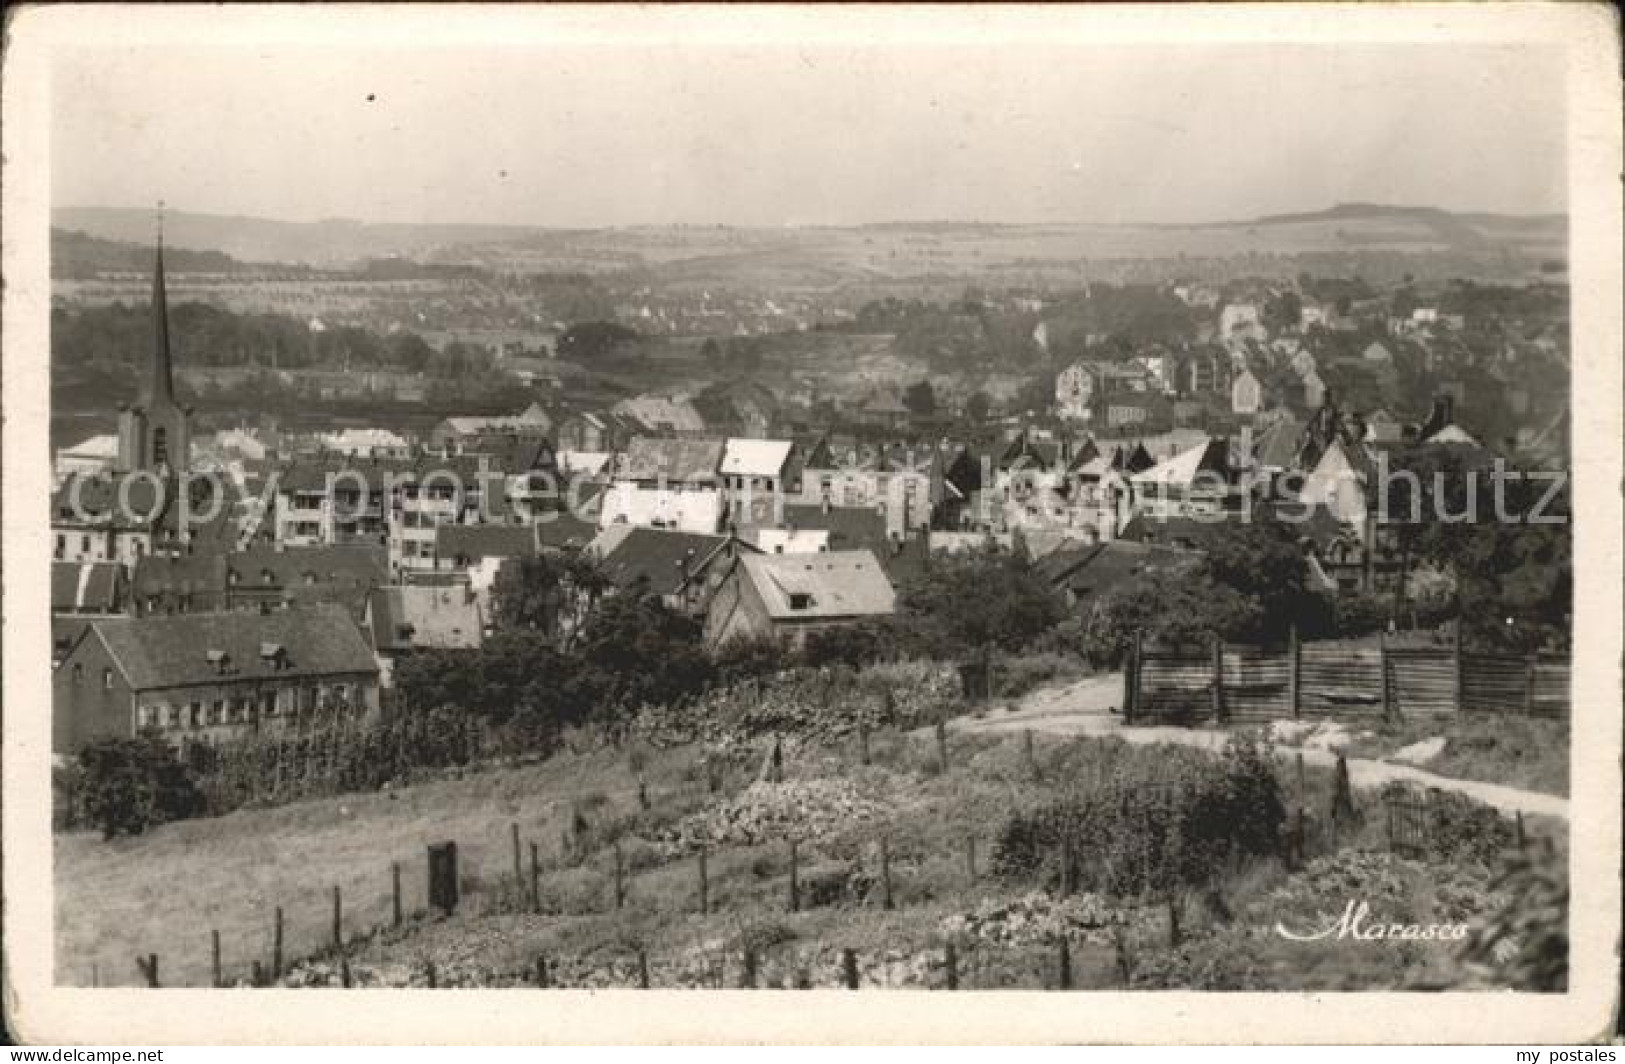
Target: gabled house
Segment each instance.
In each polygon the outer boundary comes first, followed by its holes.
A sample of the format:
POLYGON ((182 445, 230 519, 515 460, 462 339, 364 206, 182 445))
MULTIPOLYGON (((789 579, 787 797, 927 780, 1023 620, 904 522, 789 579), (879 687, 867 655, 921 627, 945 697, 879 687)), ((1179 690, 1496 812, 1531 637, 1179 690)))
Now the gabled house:
POLYGON ((937 449, 928 445, 874 444, 825 436, 808 447, 799 474, 799 496, 790 500, 801 504, 872 510, 885 516, 888 530, 899 537, 930 525, 933 512, 944 496, 945 463, 937 449))
POLYGON ((1175 547, 1125 540, 1114 540, 1092 544, 1067 544, 1037 559, 1033 566, 1035 574, 1049 585, 1070 612, 1086 609, 1102 596, 1140 575, 1192 565, 1199 557, 1193 552, 1175 547))
POLYGON ((378 667, 362 632, 344 609, 319 604, 270 613, 231 611, 92 621, 53 672, 53 751, 66 754, 97 738, 132 736, 144 729, 153 728, 177 747, 196 741, 221 742, 266 729, 309 726, 336 713, 365 716, 377 711, 378 667))
POLYGON ((474 593, 464 586, 388 586, 374 589, 369 597, 362 626, 369 637, 377 660, 380 682, 385 687, 393 686, 394 665, 403 657, 420 650, 462 650, 479 648, 483 639, 485 615, 474 593))
POLYGON ((776 520, 788 493, 799 495, 801 488, 800 456, 793 441, 739 438, 735 437, 725 441, 720 470, 723 488, 728 498, 728 521, 737 525, 769 519, 776 520))
POLYGON ((51 596, 53 665, 59 663, 92 619, 120 616, 128 607, 128 585, 124 566, 116 562, 53 562, 51 566, 51 596))
POLYGON ((1055 392, 1055 414, 1064 420, 1089 421, 1095 417, 1102 397, 1128 392, 1144 392, 1151 389, 1154 379, 1145 365, 1136 362, 1118 363, 1095 359, 1085 359, 1073 363, 1057 374, 1055 392))
POLYGON ((599 573, 616 593, 655 598, 668 608, 692 616, 702 615, 733 557, 757 550, 734 536, 701 534, 619 525, 605 527, 586 549, 586 556, 595 561, 599 573))
POLYGON ((619 401, 609 411, 628 422, 635 432, 646 434, 667 434, 681 436, 698 436, 707 432, 707 426, 702 416, 691 401, 685 398, 654 395, 643 395, 619 401))
POLYGON ((619 524, 715 535, 723 525, 725 500, 720 469, 725 446, 724 441, 711 439, 636 437, 631 441, 600 507, 600 528, 619 524))
POLYGON ((1219 515, 1238 509, 1241 501, 1231 466, 1227 441, 1221 438, 1211 438, 1128 478, 1133 492, 1133 504, 1138 515, 1155 520, 1198 515, 1219 515))
POLYGON ((1259 413, 1264 404, 1263 385, 1249 368, 1244 368, 1234 379, 1231 386, 1231 409, 1233 413, 1245 417, 1250 417, 1259 413))
POLYGON ((806 555, 740 554, 709 603, 705 625, 705 644, 715 648, 735 639, 776 638, 799 648, 810 632, 887 617, 895 612, 896 594, 878 559, 867 549, 806 555))

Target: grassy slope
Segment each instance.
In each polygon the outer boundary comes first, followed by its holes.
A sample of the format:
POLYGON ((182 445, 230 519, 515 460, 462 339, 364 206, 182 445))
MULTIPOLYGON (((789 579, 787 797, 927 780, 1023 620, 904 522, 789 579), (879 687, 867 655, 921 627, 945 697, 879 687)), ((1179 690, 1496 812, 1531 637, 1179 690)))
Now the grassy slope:
MULTIPOLYGON (((789 776, 849 779, 883 810, 879 821, 863 821, 802 852, 804 885, 820 864, 861 855, 865 869, 875 867, 876 840, 883 829, 889 836, 898 909, 884 912, 874 898, 787 915, 788 855, 783 843, 715 848, 709 858, 713 913, 697 914, 697 867, 693 858, 667 862, 634 838, 624 843, 632 875, 627 910, 614 912, 609 825, 629 819, 644 836, 719 799, 708 794, 693 749, 629 755, 603 750, 380 793, 316 801, 164 827, 143 838, 106 843, 84 834, 59 837, 57 845, 58 979, 82 985, 95 969, 103 983, 135 983, 134 955, 158 951, 165 985, 206 984, 209 974, 209 929, 220 929, 228 977, 269 956, 273 907, 285 908, 289 959, 321 949, 330 931, 332 885, 342 887, 348 932, 379 925, 389 920, 389 862, 402 862, 407 911, 424 908, 424 846, 451 838, 458 843, 469 900, 454 920, 428 923, 362 948, 361 961, 524 968, 539 954, 566 959, 604 951, 624 957, 634 941, 648 947, 657 985, 676 956, 765 927, 823 949, 825 979, 839 947, 906 951, 937 948, 941 918, 990 898, 1009 898, 1035 886, 967 879, 965 840, 974 834, 983 871, 1006 813, 1055 786, 1099 770, 1104 745, 1095 740, 1038 740, 1040 763, 1067 766, 1035 784, 1028 776, 1020 737, 955 736, 949 772, 938 771, 931 737, 876 736, 873 767, 856 765, 851 751, 790 752, 789 776), (545 917, 512 911, 510 828, 514 822, 543 855, 545 917), (597 835, 585 863, 558 867, 555 856, 574 803, 583 803, 597 835), (655 809, 638 813, 634 763, 647 783, 655 809)), ((1259 950, 1283 985, 1389 985, 1397 969, 1379 957, 1339 958, 1335 950, 1301 950, 1266 940, 1259 950)), ((965 956, 965 984, 1043 986, 1054 972, 1046 957, 1029 950, 1009 955, 965 956), (974 972, 978 963, 995 964, 998 974, 974 972)), ((1108 946, 1081 947, 1072 960, 1080 988, 1115 986, 1115 958, 1108 946)), ((1249 898, 1282 880, 1278 867, 1245 871, 1232 888, 1237 898, 1249 898)), ((1311 773, 1309 786, 1318 795, 1328 787, 1324 773, 1311 773)), ((1406 964, 1438 967, 1439 957, 1404 957, 1406 964)))
POLYGON ((1420 767, 1446 777, 1486 781, 1522 789, 1560 795, 1569 794, 1570 729, 1567 721, 1525 717, 1511 713, 1494 717, 1470 716, 1441 720, 1421 719, 1375 724, 1369 737, 1359 737, 1347 751, 1351 757, 1383 758, 1414 743, 1437 737, 1446 738, 1446 746, 1440 756, 1420 767))

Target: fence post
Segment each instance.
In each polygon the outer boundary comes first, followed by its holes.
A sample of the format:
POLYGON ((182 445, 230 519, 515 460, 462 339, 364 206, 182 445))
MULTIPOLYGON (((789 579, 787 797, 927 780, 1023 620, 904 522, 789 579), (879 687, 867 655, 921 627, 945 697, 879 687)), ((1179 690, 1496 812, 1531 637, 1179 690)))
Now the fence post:
POLYGON ((1125 671, 1125 702, 1124 711, 1125 723, 1132 723, 1139 717, 1143 660, 1143 632, 1137 628, 1133 635, 1125 671))
POLYGON ((332 940, 335 950, 342 951, 343 942, 342 927, 342 904, 340 887, 336 885, 332 888, 332 940))
POLYGON ((160 988, 159 976, 158 957, 157 953, 150 953, 145 957, 137 956, 135 960, 138 967, 146 981, 149 988, 160 988))
POLYGON ((846 988, 850 990, 857 990, 859 985, 857 961, 855 950, 848 948, 843 948, 842 955, 843 980, 846 988))
POLYGON ((440 909, 448 918, 455 912, 459 898, 459 883, 457 869, 457 849, 454 840, 443 843, 430 845, 428 849, 428 897, 430 909, 440 909))
POLYGON ((647 952, 645 948, 640 947, 638 951, 638 975, 640 988, 646 990, 650 988, 650 983, 647 952))
POLYGON ((869 734, 867 724, 861 712, 858 719, 858 735, 860 758, 860 763, 865 766, 871 765, 869 734))
POLYGON ((1514 819, 1515 837, 1517 849, 1521 852, 1526 851, 1527 841, 1526 831, 1522 811, 1518 809, 1515 813, 1514 819))
POLYGON ((1334 787, 1330 818, 1334 827, 1342 820, 1353 820, 1357 812, 1354 803, 1346 756, 1339 753, 1334 773, 1334 787))
POLYGON ((272 978, 279 980, 283 973, 283 957, 284 923, 283 911, 281 907, 275 907, 274 919, 273 948, 272 961, 272 978))
POLYGON ((880 841, 881 870, 883 893, 883 908, 891 911, 894 907, 892 887, 889 848, 889 841, 884 835, 880 841))
POLYGON ((780 783, 783 779, 783 763, 782 742, 779 737, 775 736, 771 752, 770 763, 769 782, 780 783))
POLYGON ((1174 894, 1170 894, 1167 903, 1167 907, 1169 923, 1169 948, 1178 948, 1182 942, 1181 916, 1179 898, 1174 894))
MULTIPOLYGON (((1301 719, 1301 645, 1297 627, 1294 623, 1289 628, 1288 657, 1288 680, 1289 702, 1291 715, 1294 720, 1301 719)), ((1301 754, 1300 756, 1300 780, 1301 778, 1301 754)))
POLYGON ((949 765, 948 756, 948 746, 945 723, 939 719, 935 726, 935 734, 940 766, 945 773, 949 765))
POLYGON ((401 871, 399 862, 392 862, 391 867, 392 889, 392 926, 399 928, 403 922, 403 916, 401 886, 401 871))
POLYGON ((799 861, 797 841, 791 839, 790 846, 789 904, 789 912, 794 913, 798 912, 800 906, 798 869, 799 861))
POLYGON ((1532 716, 1535 710, 1536 680, 1537 657, 1531 654, 1526 660, 1525 667, 1525 678, 1524 711, 1526 716, 1532 716))
POLYGON ((1035 753, 1033 732, 1031 728, 1025 728, 1023 732, 1024 759, 1030 776, 1034 782, 1041 778, 1035 753))
POLYGON ((1300 748, 1295 754, 1295 763, 1298 794, 1300 801, 1306 800, 1307 792, 1306 770, 1303 752, 1300 748))
POLYGON ((951 991, 958 989, 959 984, 956 945, 951 941, 945 944, 946 988, 951 991))
POLYGON ((511 827, 511 844, 514 878, 516 886, 523 882, 523 871, 521 853, 520 828, 517 822, 512 822, 511 827))
POLYGON ((222 973, 220 935, 218 929, 213 929, 211 933, 211 958, 212 986, 218 988, 222 986, 222 973))
POLYGON ((745 946, 743 958, 742 987, 754 989, 757 985, 757 956, 753 947, 745 946))
POLYGON ((1211 643, 1212 671, 1211 691, 1212 695, 1212 714, 1215 723, 1223 723, 1226 718, 1224 688, 1224 645, 1221 637, 1214 636, 1211 643))
POLYGON ((549 974, 545 955, 540 955, 536 958, 535 967, 537 983, 539 988, 545 989, 549 987, 549 974))
POLYGON ((1073 978, 1069 944, 1068 940, 1064 936, 1059 939, 1058 960, 1058 978, 1059 988, 1063 990, 1071 990, 1073 986, 1073 978))
POLYGON ((709 909, 708 884, 707 851, 703 845, 699 848, 697 864, 699 883, 699 910, 702 915, 708 913, 709 909))
POLYGON ((534 841, 529 844, 530 862, 530 888, 532 910, 539 913, 541 909, 539 864, 539 853, 538 844, 534 841))
POLYGON ((976 836, 972 834, 967 836, 966 860, 967 864, 967 879, 974 884, 977 878, 976 849, 976 836))
POLYGON ((1466 668, 1461 660, 1461 614, 1456 614, 1456 630, 1449 646, 1449 660, 1454 668, 1454 676, 1456 676, 1456 686, 1453 691, 1456 696, 1456 711, 1461 714, 1462 708, 1462 693, 1467 687, 1466 674, 1466 668))
POLYGON ((614 877, 615 905, 616 909, 623 909, 625 897, 624 876, 624 856, 621 842, 617 840, 614 846, 614 877))
POLYGON ((1382 719, 1390 722, 1393 718, 1393 699, 1390 681, 1390 663, 1387 633, 1379 633, 1379 666, 1382 719))

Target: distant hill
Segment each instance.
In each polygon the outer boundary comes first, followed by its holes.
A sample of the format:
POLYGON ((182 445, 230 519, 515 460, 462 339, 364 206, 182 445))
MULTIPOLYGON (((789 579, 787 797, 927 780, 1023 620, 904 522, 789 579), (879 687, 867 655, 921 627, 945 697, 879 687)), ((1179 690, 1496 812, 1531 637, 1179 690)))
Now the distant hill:
MULTIPOLYGON (((83 278, 106 272, 148 272, 153 266, 153 250, 151 238, 144 244, 105 239, 77 231, 53 228, 51 232, 51 271, 53 276, 64 278, 83 278)), ((220 251, 200 250, 178 246, 166 246, 166 266, 178 272, 228 273, 246 269, 247 265, 220 251)))
MULTIPOLYGON (((342 218, 304 223, 249 217, 168 211, 164 218, 166 241, 188 248, 211 248, 243 261, 305 264, 319 266, 346 265, 367 260, 402 256, 419 260, 437 258, 439 249, 458 243, 487 243, 518 239, 540 230, 500 225, 413 224, 371 224, 342 218)), ((109 208, 61 208, 53 211, 52 225, 109 240, 151 245, 154 217, 150 211, 109 208)))
MULTIPOLYGON (((1452 276, 1490 267, 1512 276, 1546 262, 1567 260, 1567 223, 1562 215, 1520 217, 1351 202, 1316 212, 1274 215, 1247 221, 1194 224, 1004 224, 989 222, 907 222, 797 228, 747 228, 682 225, 581 229, 485 224, 374 224, 345 219, 303 222, 172 212, 165 215, 166 238, 179 247, 213 249, 236 260, 390 271, 405 269, 404 262, 518 272, 637 273, 641 283, 779 288, 840 286, 910 278, 1002 278, 1015 284, 1077 279, 1076 264, 1262 256, 1273 261, 1296 257, 1312 269, 1376 269, 1373 256, 1385 256, 1395 268, 1452 276)), ((65 207, 54 212, 55 225, 93 238, 149 246, 153 230, 150 211, 65 207)))

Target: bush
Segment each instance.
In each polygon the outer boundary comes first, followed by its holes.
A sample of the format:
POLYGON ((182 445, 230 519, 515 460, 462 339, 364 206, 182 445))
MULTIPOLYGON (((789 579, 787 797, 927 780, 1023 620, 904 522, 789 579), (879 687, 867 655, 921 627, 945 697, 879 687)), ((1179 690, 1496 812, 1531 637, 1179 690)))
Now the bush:
POLYGON ((197 815, 204 810, 204 798, 190 769, 178 760, 166 742, 154 733, 144 733, 134 738, 110 738, 93 742, 80 750, 78 800, 83 821, 98 827, 109 840, 119 834, 137 835, 152 826, 197 815))
POLYGON ((1211 884, 1239 859, 1278 854, 1285 815, 1284 797, 1269 750, 1255 739, 1236 735, 1218 758, 1200 751, 1114 747, 1116 756, 1105 772, 1062 799, 1008 818, 996 844, 993 867, 999 874, 1017 878, 1039 877, 1053 881, 1063 878, 1060 862, 1063 840, 1069 843, 1074 885, 1118 896, 1161 895, 1171 890, 1211 884))
POLYGON ((813 631, 808 634, 801 652, 801 662, 808 667, 843 666, 851 668, 861 668, 891 656, 894 640, 884 624, 867 624, 842 625, 813 631))
POLYGON ((712 652, 712 664, 716 682, 724 686, 750 679, 773 675, 791 667, 793 655, 782 641, 772 636, 730 639, 712 652))

